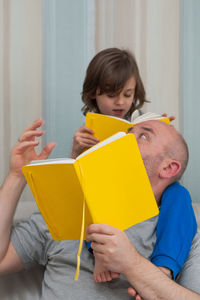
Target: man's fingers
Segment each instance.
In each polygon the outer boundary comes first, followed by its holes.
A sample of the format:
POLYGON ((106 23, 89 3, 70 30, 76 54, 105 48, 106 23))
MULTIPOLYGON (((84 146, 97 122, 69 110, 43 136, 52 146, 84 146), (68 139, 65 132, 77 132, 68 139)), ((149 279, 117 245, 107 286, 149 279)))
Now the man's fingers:
POLYGON ((39 160, 48 158, 48 156, 49 156, 56 145, 56 143, 52 142, 51 142, 45 146, 38 158, 39 160))
POLYGON ((86 232, 90 234, 95 233, 111 235, 115 234, 118 230, 119 231, 118 229, 112 226, 105 224, 93 224, 89 226, 86 230, 86 232))
POLYGON ((27 132, 32 131, 36 132, 38 128, 42 126, 43 122, 40 118, 39 118, 35 120, 30 126, 25 129, 21 135, 21 137, 17 140, 19 141, 23 141, 24 139, 24 135, 28 134, 27 133, 27 132))
MULTIPOLYGON (((106 244, 109 239, 110 239, 111 235, 103 234, 93 233, 91 234, 87 234, 86 241, 89 241, 94 242, 100 244, 106 244)), ((93 246, 92 248, 94 249, 93 246)))
POLYGON ((37 129, 38 128, 41 126, 42 126, 43 122, 44 121, 39 118, 37 118, 31 125, 24 130, 24 132, 37 129))
POLYGON ((39 137, 44 134, 44 131, 40 131, 32 130, 33 131, 29 130, 31 131, 25 131, 18 140, 19 142, 23 142, 24 141, 33 139, 35 137, 39 137))
POLYGON ((17 144, 18 145, 13 148, 13 150, 14 148, 16 152, 21 152, 19 153, 23 152, 28 148, 37 146, 40 142, 41 141, 37 141, 38 140, 34 141, 24 141, 17 144))
POLYGON ((102 243, 93 241, 91 243, 91 248, 93 249, 93 253, 95 257, 96 256, 100 254, 103 254, 101 255, 105 254, 105 245, 102 241, 102 243))
POLYGON ((115 234, 119 232, 119 230, 109 225, 105 224, 92 224, 86 229, 87 233, 86 241, 96 242, 92 244, 92 248, 95 249, 100 250, 100 248, 96 249, 96 244, 105 244, 109 242, 111 238, 115 236, 115 234), (95 247, 95 248, 93 247, 94 245, 95 247))

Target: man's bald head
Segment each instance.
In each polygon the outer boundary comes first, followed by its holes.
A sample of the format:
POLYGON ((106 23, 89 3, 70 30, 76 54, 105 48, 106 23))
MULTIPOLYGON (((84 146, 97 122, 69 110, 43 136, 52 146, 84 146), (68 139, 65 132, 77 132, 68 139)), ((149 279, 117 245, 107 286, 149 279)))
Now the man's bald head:
POLYGON ((156 168, 164 161, 169 162, 179 163, 180 167, 177 171, 177 173, 170 177, 171 183, 180 179, 185 171, 188 161, 188 148, 186 143, 184 139, 180 133, 172 126, 161 121, 155 120, 143 122, 134 126, 130 131, 135 134, 146 169, 149 176, 153 173, 157 172, 156 168))
POLYGON ((176 132, 174 137, 172 140, 171 144, 166 145, 164 148, 165 152, 165 156, 178 161, 181 163, 181 168, 178 174, 173 178, 173 182, 176 181, 180 180, 183 174, 184 173, 188 163, 189 155, 188 147, 183 137, 180 133, 175 130, 176 132))

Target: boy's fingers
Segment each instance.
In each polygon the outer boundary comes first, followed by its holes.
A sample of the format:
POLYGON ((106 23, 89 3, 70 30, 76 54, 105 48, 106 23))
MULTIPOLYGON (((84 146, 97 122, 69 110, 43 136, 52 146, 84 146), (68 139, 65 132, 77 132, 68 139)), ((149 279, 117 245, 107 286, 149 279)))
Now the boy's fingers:
POLYGON ((137 294, 135 289, 131 287, 129 288, 128 289, 128 293, 129 295, 134 297, 135 295, 136 297, 136 293, 137 294))
POLYGON ((82 133, 82 138, 90 140, 97 142, 99 142, 99 140, 93 136, 89 134, 85 133, 83 135, 82 133))
POLYGON ((94 134, 94 131, 91 129, 85 126, 84 126, 80 128, 80 131, 83 132, 88 132, 90 134, 94 134))

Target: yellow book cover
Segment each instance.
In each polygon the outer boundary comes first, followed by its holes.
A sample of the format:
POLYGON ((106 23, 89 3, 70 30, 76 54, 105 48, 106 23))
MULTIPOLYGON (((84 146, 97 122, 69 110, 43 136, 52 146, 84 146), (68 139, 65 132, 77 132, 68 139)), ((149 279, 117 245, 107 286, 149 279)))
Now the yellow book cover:
POLYGON ((119 229, 124 230, 131 226, 154 216, 158 214, 158 208, 140 153, 135 136, 132 134, 127 134, 120 132, 86 151, 75 160, 71 159, 57 159, 40 161, 36 161, 22 168, 23 172, 53 239, 58 240, 79 240, 82 225, 83 209, 84 200, 85 202, 85 211, 84 238, 85 236, 85 227, 93 223, 105 223, 116 227, 119 229))
POLYGON ((94 132, 94 136, 100 140, 98 141, 101 141, 113 135, 118 132, 123 132, 128 133, 128 130, 135 125, 142 122, 150 120, 160 120, 169 124, 170 123, 170 119, 166 117, 161 116, 161 115, 149 112, 142 115, 138 117, 132 122, 127 121, 127 120, 111 116, 95 113, 88 112, 86 115, 85 126, 93 130, 94 132))

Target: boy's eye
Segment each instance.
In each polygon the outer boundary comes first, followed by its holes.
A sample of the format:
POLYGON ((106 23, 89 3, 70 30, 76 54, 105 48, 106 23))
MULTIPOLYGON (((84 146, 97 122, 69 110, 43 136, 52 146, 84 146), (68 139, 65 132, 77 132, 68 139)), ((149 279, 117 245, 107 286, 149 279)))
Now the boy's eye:
POLYGON ((115 96, 114 94, 107 94, 107 97, 112 98, 116 97, 115 96))
POLYGON ((124 96, 128 98, 134 96, 131 94, 125 94, 124 96))

